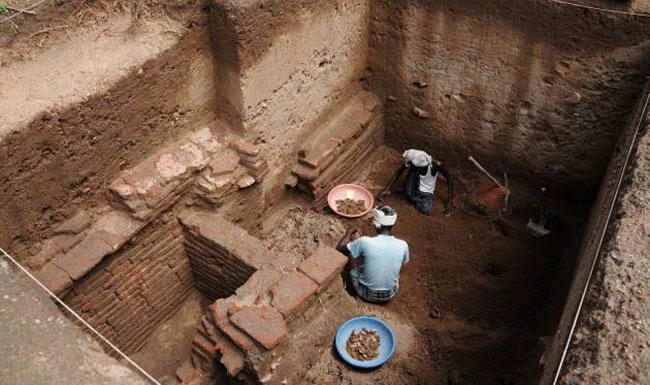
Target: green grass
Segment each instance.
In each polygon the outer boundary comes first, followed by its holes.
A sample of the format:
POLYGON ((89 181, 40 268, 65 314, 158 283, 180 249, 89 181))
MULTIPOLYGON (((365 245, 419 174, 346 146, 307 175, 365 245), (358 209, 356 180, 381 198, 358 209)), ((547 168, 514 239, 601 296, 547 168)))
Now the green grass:
POLYGON ((2 1, 0 1, 0 14, 8 13, 9 12, 9 8, 6 2, 2 1))

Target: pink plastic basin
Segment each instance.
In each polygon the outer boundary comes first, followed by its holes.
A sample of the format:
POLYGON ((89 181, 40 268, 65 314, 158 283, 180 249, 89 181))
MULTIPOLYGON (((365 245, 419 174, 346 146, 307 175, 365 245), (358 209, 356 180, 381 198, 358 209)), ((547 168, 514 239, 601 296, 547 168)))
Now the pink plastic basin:
POLYGON ((352 184, 342 184, 344 185, 339 185, 331 189, 328 195, 328 206, 337 214, 349 218, 355 218, 360 217, 368 213, 372 208, 374 203, 374 199, 371 193, 366 189, 360 186, 352 184), (366 210, 361 213, 354 215, 343 214, 338 211, 336 205, 336 200, 345 199, 347 198, 358 200, 364 200, 365 204, 366 210))

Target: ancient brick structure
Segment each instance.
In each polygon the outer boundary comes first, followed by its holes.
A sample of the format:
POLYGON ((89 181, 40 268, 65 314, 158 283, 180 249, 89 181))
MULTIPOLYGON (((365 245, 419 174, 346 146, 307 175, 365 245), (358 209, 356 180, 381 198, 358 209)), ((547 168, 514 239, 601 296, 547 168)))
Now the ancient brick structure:
POLYGON ((347 258, 332 248, 319 248, 294 271, 285 272, 270 264, 259 269, 232 296, 216 300, 203 317, 193 342, 192 358, 177 371, 177 375, 186 385, 208 375, 213 371, 224 367, 228 375, 246 383, 285 383, 299 379, 304 371, 292 365, 299 356, 301 360, 312 349, 330 338, 338 323, 327 319, 327 307, 335 307, 337 303, 347 297, 343 290, 339 274, 347 262, 347 258), (215 362, 221 363, 217 367, 213 366, 215 362))

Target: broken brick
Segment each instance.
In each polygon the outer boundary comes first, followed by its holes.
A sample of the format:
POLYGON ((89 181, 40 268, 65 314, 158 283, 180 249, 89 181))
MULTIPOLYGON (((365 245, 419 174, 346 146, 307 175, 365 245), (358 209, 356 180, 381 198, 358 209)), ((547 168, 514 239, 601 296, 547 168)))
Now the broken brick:
POLYGON ((118 211, 113 210, 101 216, 93 227, 93 230, 97 230, 114 251, 129 239, 143 226, 144 223, 134 218, 126 212, 118 211))
POLYGON ((41 250, 38 254, 33 257, 29 258, 26 263, 31 269, 36 270, 40 269, 47 263, 63 252, 62 247, 60 244, 51 239, 49 239, 44 242, 41 250))
POLYGON ((34 274, 42 284, 55 294, 59 295, 60 294, 72 285, 72 281, 68 274, 64 271, 50 262, 45 265, 41 270, 34 273, 34 274))
POLYGON ((256 179, 249 175, 245 175, 237 181, 237 184, 240 189, 243 189, 248 187, 254 184, 256 179))
POLYGON ((347 257, 336 250, 332 248, 321 247, 316 249, 309 258, 304 261, 299 265, 298 269, 304 273, 320 285, 323 285, 329 281, 341 271, 348 261, 347 257))
POLYGON ((375 95, 371 94, 366 94, 364 97, 364 108, 369 111, 375 111, 378 106, 380 105, 380 101, 379 100, 375 95))
POLYGON ((260 150, 258 146, 252 145, 241 140, 233 140, 232 143, 233 146, 237 151, 250 156, 255 156, 259 154, 260 150))
POLYGON ((187 171, 187 166, 175 160, 172 154, 162 154, 159 159, 154 162, 156 168, 163 179, 167 180, 167 181, 180 176, 187 171))
POLYGON ((233 377, 237 375, 244 367, 245 363, 245 357, 244 353, 233 344, 226 338, 220 338, 218 343, 217 348, 221 353, 220 361, 225 367, 227 371, 229 376, 233 377))
POLYGON ((211 154, 221 147, 221 146, 217 139, 213 135, 209 127, 204 127, 200 129, 189 135, 188 139, 193 143, 199 146, 204 149, 207 153, 211 154))
POLYGON ((221 154, 215 156, 209 165, 212 176, 218 176, 231 173, 235 171, 239 163, 239 157, 232 152, 228 151, 221 154))
POLYGON ((67 273, 73 280, 77 280, 82 277, 95 266, 107 255, 113 252, 113 248, 107 243, 99 232, 90 232, 86 238, 69 252, 57 257, 52 261, 58 267, 67 273))
POLYGON ((240 299, 245 301, 249 300, 253 300, 261 294, 265 293, 274 284, 282 278, 282 274, 280 270, 269 266, 257 271, 241 286, 236 290, 236 294, 240 299))
POLYGON ((92 217, 85 211, 81 211, 71 218, 67 220, 55 228, 54 233, 56 234, 79 234, 84 230, 89 227, 92 222, 92 217))
POLYGON ((319 169, 313 169, 310 167, 302 164, 298 164, 292 169, 292 173, 296 175, 302 179, 307 180, 309 181, 314 180, 318 177, 320 173, 319 169))
POLYGON ((223 299, 219 299, 209 307, 212 313, 213 319, 217 327, 225 334, 239 347, 243 349, 246 349, 252 346, 253 342, 246 334, 233 325, 231 323, 228 317, 228 309, 234 305, 223 299))
POLYGON ((243 306, 228 318, 232 322, 244 331, 255 340, 268 350, 270 350, 277 346, 288 334, 287 328, 284 319, 281 314, 272 308, 267 306, 261 306, 257 307, 249 306, 243 306))
POLYGON ((201 335, 197 334, 193 340, 192 342, 192 346, 196 349, 198 349, 203 353, 209 356, 212 356, 215 352, 215 347, 211 342, 201 335))
POLYGON ((294 313, 301 305, 305 303, 307 299, 315 293, 318 288, 317 284, 307 276, 299 272, 291 272, 285 276, 270 289, 273 295, 272 306, 285 317, 287 317, 294 313))

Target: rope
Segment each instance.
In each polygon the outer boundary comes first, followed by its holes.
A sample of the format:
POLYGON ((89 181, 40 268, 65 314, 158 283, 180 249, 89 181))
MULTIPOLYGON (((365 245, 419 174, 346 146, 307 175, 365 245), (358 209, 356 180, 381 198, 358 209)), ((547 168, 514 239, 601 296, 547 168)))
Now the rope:
POLYGON ((611 13, 624 15, 642 17, 650 17, 650 14, 616 10, 586 5, 571 2, 562 0, 548 0, 552 2, 570 6, 586 9, 595 10, 597 11, 611 13))
POLYGON ((59 304, 69 312, 98 337, 109 346, 123 358, 126 360, 149 380, 156 385, 161 385, 158 381, 114 345, 73 310, 60 299, 18 262, 3 249, 0 248, 1 253, 14 264, 39 286, 44 290, 59 304))
POLYGON ((648 106, 650 102, 650 92, 648 92, 645 103, 625 158, 618 180, 615 192, 608 213, 605 227, 602 232, 599 240, 598 247, 594 255, 590 268, 589 274, 584 286, 580 300, 569 332, 555 376, 552 384, 556 385, 560 377, 565 359, 576 327, 578 322, 579 318, 595 269, 596 264, 604 242, 605 237, 619 194, 622 183, 625 176, 627 167, 637 140, 642 124, 645 120, 648 106))

